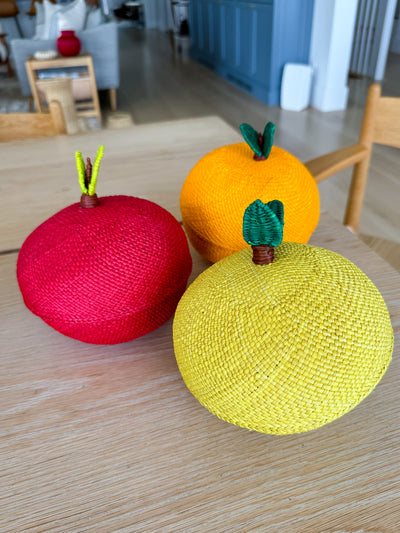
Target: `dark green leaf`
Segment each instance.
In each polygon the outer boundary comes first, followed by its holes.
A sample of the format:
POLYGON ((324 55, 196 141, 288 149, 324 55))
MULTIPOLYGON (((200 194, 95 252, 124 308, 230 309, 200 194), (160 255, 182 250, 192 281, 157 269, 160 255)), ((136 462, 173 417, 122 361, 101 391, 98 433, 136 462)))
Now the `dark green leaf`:
POLYGON ((267 159, 269 155, 272 148, 275 129, 275 124, 271 123, 273 122, 268 122, 265 127, 264 129, 263 136, 263 144, 262 155, 264 155, 267 159))
POLYGON ((245 140, 250 147, 257 156, 262 156, 262 150, 260 146, 258 141, 259 135, 256 130, 249 125, 250 124, 243 123, 240 127, 241 132, 245 140))
POLYGON ((278 200, 274 200, 269 202, 268 201, 268 205, 273 212, 274 212, 278 219, 281 224, 284 225, 284 207, 282 202, 278 200))
MULTIPOLYGON (((265 204, 258 199, 248 206, 244 214, 243 221, 243 236, 246 242, 253 246, 265 245, 273 247, 277 246, 282 242, 283 234, 283 224, 273 210, 277 207, 276 201, 272 201, 272 209, 269 203, 265 204)), ((282 210, 282 219, 283 217, 283 208, 282 210)))

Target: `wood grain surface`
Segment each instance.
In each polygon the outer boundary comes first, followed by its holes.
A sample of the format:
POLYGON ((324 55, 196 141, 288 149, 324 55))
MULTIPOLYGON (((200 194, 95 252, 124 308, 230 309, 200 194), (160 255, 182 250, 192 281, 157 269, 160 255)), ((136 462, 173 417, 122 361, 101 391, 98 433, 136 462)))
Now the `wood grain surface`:
MULTIPOLYGON (((377 285, 388 305, 396 337, 393 361, 379 385, 359 406, 338 420, 310 433, 279 437, 250 432, 220 420, 202 407, 187 389, 180 376, 173 353, 171 320, 151 334, 118 346, 90 346, 58 334, 25 308, 15 279, 16 252, 0 256, 1 299, 0 304, 1 355, 0 360, 0 463, 0 532, 197 532, 348 533, 363 532, 396 533, 400 526, 400 477, 399 454, 400 430, 399 347, 400 323, 400 276, 354 235, 324 214, 310 243, 335 250, 355 262, 377 285)), ((54 197, 61 204, 62 192, 45 192, 51 172, 46 166, 43 175, 37 173, 43 154, 38 153, 31 173, 24 175, 29 192, 24 191, 24 202, 15 204, 15 236, 1 243, 16 248, 36 218, 40 223, 48 211, 55 212, 54 197), (25 213, 30 194, 33 207, 30 217, 25 213)), ((144 168, 144 151, 135 146, 114 168, 114 185, 131 195, 147 182, 145 173, 136 173, 130 182, 128 169, 144 168)), ((147 194, 160 198, 177 213, 177 185, 191 163, 189 155, 178 161, 167 157, 164 197, 157 183, 147 194)), ((194 264, 193 279, 209 265, 192 250, 194 264)), ((73 181, 64 193, 71 198, 76 194, 74 164, 70 164, 73 181)), ((89 137, 81 151, 94 153, 97 146, 89 137)), ((65 140, 58 147, 62 166, 66 165, 65 140)), ((99 191, 109 193, 110 183, 99 183, 99 191)), ((156 175, 150 159, 147 180, 156 175)), ((21 161, 20 150, 13 146, 14 154, 21 161)), ((197 157, 198 146, 193 146, 192 159, 197 157)), ((160 158, 156 155, 154 164, 159 168, 160 158)))
MULTIPOLYGON (((56 101, 52 101, 49 105, 49 113, 0 113, 0 143, 12 140, 15 141, 44 137, 53 137, 53 136, 66 133, 65 121, 63 111, 60 102, 56 101)), ((7 152, 7 148, 5 145, 1 151, 7 152)))
POLYGON ((210 151, 224 144, 241 141, 241 135, 219 118, 206 118, 172 121, 118 130, 103 130, 86 135, 60 136, 46 139, 7 143, 0 145, 1 172, 0 181, 0 193, 2 198, 7 198, 0 212, 0 251, 18 248, 33 229, 57 211, 81 199, 75 160, 75 151, 80 150, 84 156, 94 157, 100 144, 106 147, 101 165, 97 185, 98 196, 125 194, 150 199, 169 210, 175 217, 180 218, 179 207, 179 194, 184 181, 191 169, 200 158, 210 151))

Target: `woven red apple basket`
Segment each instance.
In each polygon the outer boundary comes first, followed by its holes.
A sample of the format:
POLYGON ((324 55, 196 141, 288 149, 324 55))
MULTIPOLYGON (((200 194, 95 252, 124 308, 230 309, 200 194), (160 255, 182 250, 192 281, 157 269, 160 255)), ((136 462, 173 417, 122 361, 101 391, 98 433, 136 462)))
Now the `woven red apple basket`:
POLYGON ((172 316, 185 289, 192 267, 192 262, 185 234, 176 219, 163 208, 148 200, 123 195, 98 198, 95 192, 99 165, 104 150, 101 146, 92 169, 89 157, 85 166, 81 153, 76 153, 78 172, 82 192, 81 201, 62 210, 44 222, 30 234, 24 243, 19 254, 17 268, 18 283, 26 306, 54 329, 65 335, 88 343, 101 344, 115 344, 132 340, 146 334, 159 327, 172 316))

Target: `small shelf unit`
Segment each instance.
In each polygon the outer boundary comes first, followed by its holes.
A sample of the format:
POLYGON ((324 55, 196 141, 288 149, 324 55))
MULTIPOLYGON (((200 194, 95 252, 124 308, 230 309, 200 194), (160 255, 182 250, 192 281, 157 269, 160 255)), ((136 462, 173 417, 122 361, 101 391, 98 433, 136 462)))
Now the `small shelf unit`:
POLYGON ((36 109, 39 112, 43 112, 46 105, 46 99, 43 92, 40 87, 40 81, 43 79, 49 79, 59 77, 72 77, 72 91, 75 102, 76 109, 79 116, 88 117, 95 117, 101 122, 101 112, 98 95, 92 58, 89 54, 79 54, 78 56, 70 57, 65 57, 59 56, 53 59, 42 60, 38 60, 32 57, 26 61, 26 68, 36 109))

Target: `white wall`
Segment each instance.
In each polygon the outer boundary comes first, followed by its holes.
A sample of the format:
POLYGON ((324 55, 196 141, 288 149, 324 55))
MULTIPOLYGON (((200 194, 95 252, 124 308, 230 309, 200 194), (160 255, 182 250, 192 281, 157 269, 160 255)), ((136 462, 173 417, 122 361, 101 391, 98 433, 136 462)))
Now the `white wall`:
POLYGON ((348 94, 347 80, 351 55, 358 0, 315 0, 314 7, 310 54, 310 62, 314 72, 311 105, 322 111, 332 111, 346 109, 348 94))

